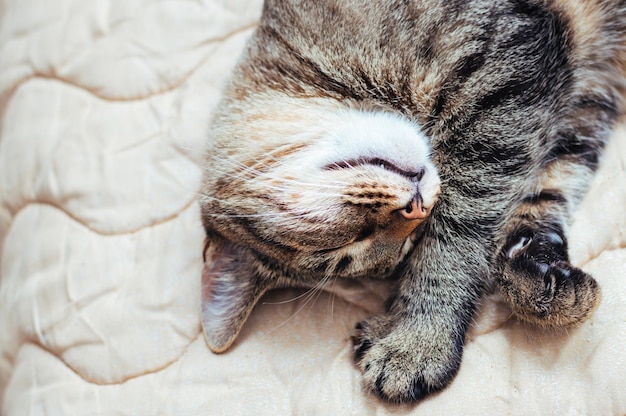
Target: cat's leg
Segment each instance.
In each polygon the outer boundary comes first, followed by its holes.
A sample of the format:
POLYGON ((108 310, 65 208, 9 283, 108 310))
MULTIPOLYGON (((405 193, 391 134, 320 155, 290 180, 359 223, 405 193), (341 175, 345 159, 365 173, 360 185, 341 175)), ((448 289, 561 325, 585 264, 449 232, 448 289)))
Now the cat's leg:
POLYGON ((363 373, 364 385, 384 399, 398 402, 415 401, 445 387, 456 374, 460 365, 466 332, 476 308, 483 289, 483 282, 488 272, 486 248, 470 234, 455 231, 444 222, 432 219, 417 250, 414 251, 407 260, 401 275, 400 284, 395 296, 390 299, 386 313, 369 319, 359 324, 354 339, 356 360, 363 373))
POLYGON ((537 189, 519 204, 504 227, 501 248, 496 256, 493 272, 495 282, 517 316, 532 323, 552 327, 565 327, 576 326, 588 318, 600 302, 600 290, 595 280, 587 273, 571 264, 568 257, 567 228, 574 210, 585 191, 593 169, 583 158, 571 155, 552 161, 540 178, 537 189))
POLYGON ((600 78, 589 78, 585 88, 581 88, 580 94, 571 98, 570 104, 574 111, 565 121, 563 128, 546 159, 550 161, 538 176, 533 189, 513 209, 502 228, 492 270, 494 280, 515 314, 521 319, 537 324, 554 328, 576 326, 589 317, 600 302, 600 290, 596 281, 589 275, 570 263, 568 254, 567 229, 598 165, 600 156, 614 120, 618 116, 619 101, 615 92, 607 88, 600 78))

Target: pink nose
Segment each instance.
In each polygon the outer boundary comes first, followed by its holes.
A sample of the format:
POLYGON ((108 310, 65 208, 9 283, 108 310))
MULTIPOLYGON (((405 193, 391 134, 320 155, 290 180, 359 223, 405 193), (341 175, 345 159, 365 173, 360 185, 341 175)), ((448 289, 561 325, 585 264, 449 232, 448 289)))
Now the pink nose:
POLYGON ((427 210, 423 207, 421 198, 416 196, 404 208, 400 210, 401 215, 405 218, 409 220, 415 220, 422 219, 426 218, 427 214, 427 210))

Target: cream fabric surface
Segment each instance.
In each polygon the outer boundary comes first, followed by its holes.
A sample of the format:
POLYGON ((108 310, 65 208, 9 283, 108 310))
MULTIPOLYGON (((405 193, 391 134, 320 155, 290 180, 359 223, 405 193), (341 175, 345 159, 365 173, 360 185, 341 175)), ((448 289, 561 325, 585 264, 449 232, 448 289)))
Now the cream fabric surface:
POLYGON ((626 128, 617 128, 600 171, 572 229, 571 253, 575 262, 596 276, 603 290, 603 303, 592 320, 567 336, 557 336, 526 327, 509 318, 509 311, 496 299, 487 299, 469 335, 460 373, 448 389, 415 406, 390 406, 361 391, 359 372, 352 363, 350 333, 356 322, 381 309, 387 288, 385 283, 335 283, 325 292, 298 297, 303 291, 287 290, 271 293, 258 305, 233 348, 223 355, 212 355, 202 338, 199 317, 202 232, 195 195, 199 190, 203 144, 220 91, 260 13, 262 0, 3 0, 0 9, 0 415, 392 415, 625 415, 626 411, 626 128))

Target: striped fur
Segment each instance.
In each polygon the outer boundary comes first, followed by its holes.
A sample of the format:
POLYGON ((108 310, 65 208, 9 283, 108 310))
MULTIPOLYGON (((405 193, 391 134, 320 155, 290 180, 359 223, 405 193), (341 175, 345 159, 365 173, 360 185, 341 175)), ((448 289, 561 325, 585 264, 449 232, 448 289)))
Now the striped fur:
POLYGON ((314 286, 331 278, 400 277, 386 313, 358 324, 355 338, 355 357, 363 373, 365 387, 391 401, 414 401, 445 387, 455 375, 460 364, 466 331, 484 291, 494 283, 520 319, 553 328, 572 328, 588 318, 600 301, 600 289, 593 278, 568 262, 566 230, 598 164, 611 127, 622 112, 625 67, 626 0, 318 0, 267 0, 261 21, 233 75, 217 115, 207 149, 207 162, 201 206, 210 254, 203 278, 203 321, 206 339, 214 351, 223 351, 232 343, 257 299, 269 288, 295 285, 314 286))

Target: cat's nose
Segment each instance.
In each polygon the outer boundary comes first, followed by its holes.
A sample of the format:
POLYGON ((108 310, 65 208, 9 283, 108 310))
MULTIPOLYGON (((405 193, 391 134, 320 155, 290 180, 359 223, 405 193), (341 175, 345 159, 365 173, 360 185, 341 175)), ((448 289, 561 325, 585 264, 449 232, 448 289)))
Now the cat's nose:
POLYGON ((401 216, 408 220, 422 220, 426 218, 427 214, 427 209, 423 205, 423 201, 421 196, 418 192, 409 203, 403 208, 399 210, 401 216))
POLYGON ((404 207, 398 208, 392 212, 394 220, 389 223, 385 230, 386 235, 392 238, 400 239, 404 239, 408 237, 426 218, 429 215, 430 209, 424 206, 424 202, 420 193, 418 191, 409 202, 404 207))

